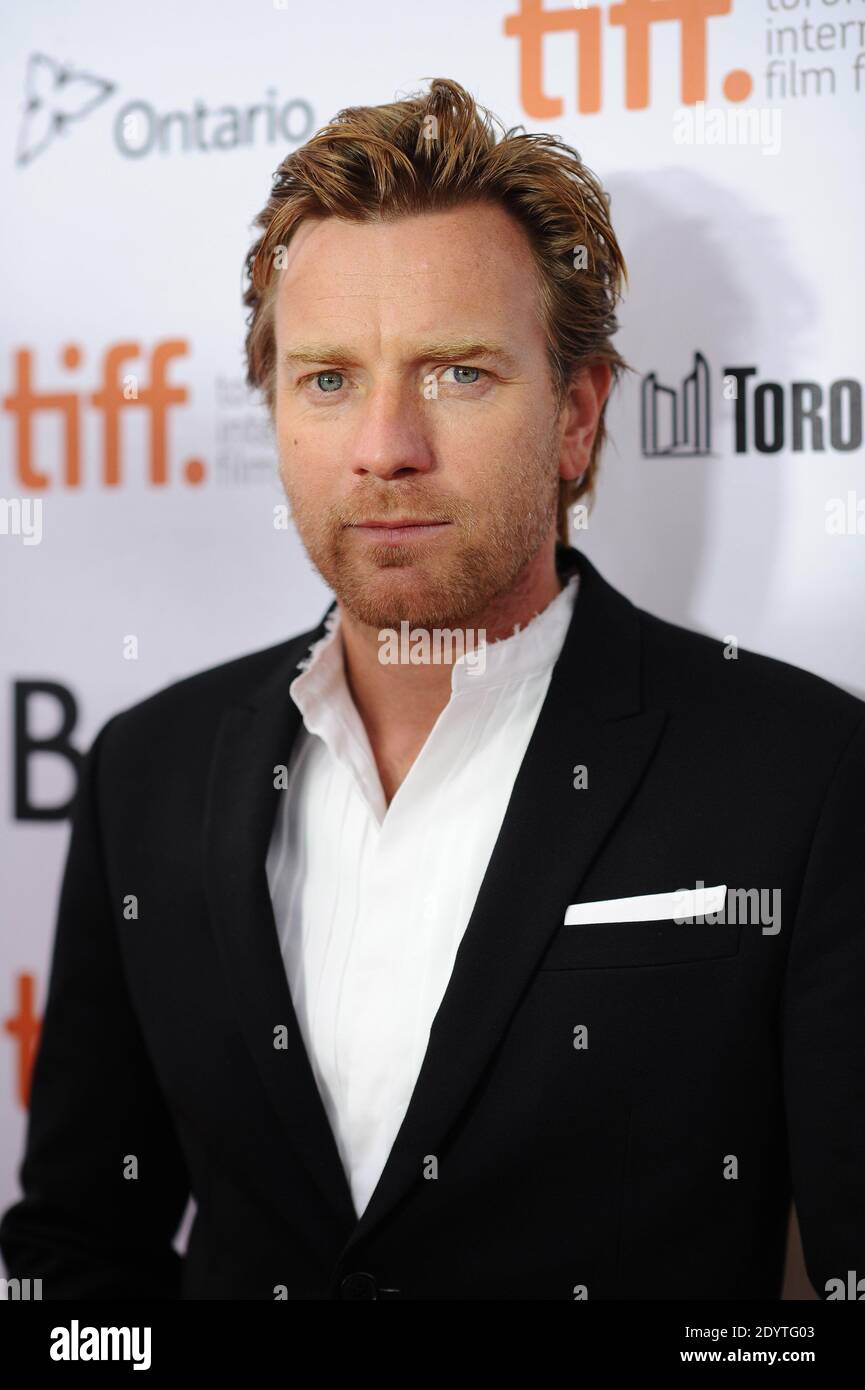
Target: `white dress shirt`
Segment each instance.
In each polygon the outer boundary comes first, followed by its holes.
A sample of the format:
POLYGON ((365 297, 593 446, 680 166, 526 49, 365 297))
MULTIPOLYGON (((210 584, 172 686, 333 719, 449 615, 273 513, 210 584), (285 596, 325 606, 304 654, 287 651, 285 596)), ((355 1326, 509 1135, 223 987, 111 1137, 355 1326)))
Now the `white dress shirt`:
POLYGON ((484 664, 459 658, 452 665, 450 698, 388 807, 368 737, 346 683, 338 608, 329 616, 325 635, 313 646, 288 690, 303 715, 273 830, 266 867, 282 955, 302 1036, 360 1217, 379 1179, 409 1103, 426 1050, 430 1028, 441 1001, 572 615, 579 578, 575 574, 543 611, 509 637, 485 645, 484 664))

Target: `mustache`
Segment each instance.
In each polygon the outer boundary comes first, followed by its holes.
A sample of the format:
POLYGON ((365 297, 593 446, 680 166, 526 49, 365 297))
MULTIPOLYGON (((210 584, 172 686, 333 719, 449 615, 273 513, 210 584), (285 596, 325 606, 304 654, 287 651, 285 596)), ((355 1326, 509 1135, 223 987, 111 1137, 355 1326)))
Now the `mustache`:
POLYGON ((390 493, 385 496, 372 494, 363 497, 359 496, 333 510, 333 519, 337 524, 344 527, 358 524, 372 518, 385 521, 392 517, 398 517, 418 521, 433 519, 452 522, 461 520, 466 514, 466 507, 455 499, 442 497, 431 494, 396 494, 390 493))

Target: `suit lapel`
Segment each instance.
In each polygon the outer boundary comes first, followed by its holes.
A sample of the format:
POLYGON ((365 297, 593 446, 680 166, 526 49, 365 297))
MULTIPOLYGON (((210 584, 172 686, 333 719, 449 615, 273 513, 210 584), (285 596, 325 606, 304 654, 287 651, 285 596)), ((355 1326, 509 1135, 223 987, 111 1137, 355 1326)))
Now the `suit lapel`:
POLYGON ((562 574, 577 565, 582 579, 574 613, 534 731, 513 788, 505 817, 431 1031, 428 1046, 410 1103, 379 1182, 358 1223, 348 1183, 299 1028, 284 969, 266 875, 266 857, 280 792, 273 787, 275 765, 287 764, 301 717, 287 690, 301 660, 325 626, 287 646, 285 660, 264 687, 247 702, 229 707, 223 719, 212 764, 205 822, 204 858, 207 896, 217 943, 244 1035, 269 1097, 302 1163, 349 1233, 343 1256, 384 1221, 422 1178, 424 1155, 439 1152, 493 1056, 524 989, 601 846, 634 793, 659 740, 666 714, 640 711, 640 618, 630 602, 608 585, 583 555, 561 546, 556 557, 562 574), (575 790, 573 768, 580 763, 588 768, 588 789, 575 790), (287 1049, 275 1049, 273 1029, 283 1023, 287 1031, 287 1049))
POLYGON ((285 660, 267 684, 246 703, 230 706, 223 718, 212 763, 204 835, 205 885, 216 941, 244 1035, 269 1097, 289 1135, 291 1143, 328 1203, 344 1218, 347 1229, 357 1221, 354 1206, 327 1115, 322 1104, 295 1013, 279 946, 266 872, 266 857, 280 793, 274 786, 274 767, 288 762, 301 717, 288 689, 311 642, 324 634, 324 620, 316 631, 287 645, 285 660), (274 1029, 283 1024, 287 1032, 286 1048, 274 1047, 274 1029))
POLYGON ((379 1182, 342 1255, 390 1216, 402 1198, 421 1183, 425 1155, 442 1153, 450 1131, 491 1060, 531 976, 601 846, 634 793, 657 744, 666 717, 663 711, 640 712, 640 629, 638 612, 575 550, 559 546, 557 559, 561 572, 576 564, 582 574, 574 614, 544 703, 513 788, 504 821, 430 1033, 427 1050, 407 1112, 379 1182), (583 763, 588 771, 588 788, 575 790, 573 768, 583 763))

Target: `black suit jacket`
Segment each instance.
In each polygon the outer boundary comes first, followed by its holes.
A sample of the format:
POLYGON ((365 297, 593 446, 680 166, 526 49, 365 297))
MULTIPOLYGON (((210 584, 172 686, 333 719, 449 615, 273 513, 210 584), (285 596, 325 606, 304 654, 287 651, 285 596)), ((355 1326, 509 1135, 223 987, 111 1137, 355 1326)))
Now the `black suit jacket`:
POLYGON ((525 1299, 778 1298, 789 1204, 795 1197, 809 1276, 822 1298, 827 1280, 865 1274, 865 918, 863 912, 865 704, 811 674, 747 652, 725 660, 722 644, 640 612, 573 549, 557 549, 561 573, 578 564, 582 580, 574 615, 431 1034, 417 1085, 381 1179, 359 1223, 293 1011, 269 899, 264 860, 277 805, 273 768, 287 763, 300 718, 287 689, 318 630, 186 679, 107 721, 84 762, 62 892, 46 1012, 33 1080, 21 1199, 4 1215, 0 1244, 10 1275, 43 1277, 43 1297, 525 1299), (568 904, 693 888, 698 884, 781 891, 781 931, 755 923, 562 925, 568 904), (171 1244, 190 1192, 198 1207, 183 1260, 171 1244), (273 1045, 280 1024, 288 1030, 288 1048, 273 1045), (588 786, 574 787, 577 766, 586 766, 588 786))

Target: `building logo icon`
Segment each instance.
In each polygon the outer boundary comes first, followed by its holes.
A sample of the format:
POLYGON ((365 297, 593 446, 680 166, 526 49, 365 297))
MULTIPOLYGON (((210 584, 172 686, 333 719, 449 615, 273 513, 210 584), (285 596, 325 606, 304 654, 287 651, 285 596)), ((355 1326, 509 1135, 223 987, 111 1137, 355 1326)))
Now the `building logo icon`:
POLYGON ((694 367, 677 388, 659 384, 656 372, 651 372, 643 378, 641 390, 641 446, 643 455, 649 457, 705 457, 711 453, 711 427, 709 369, 705 356, 698 351, 694 353, 694 367))

